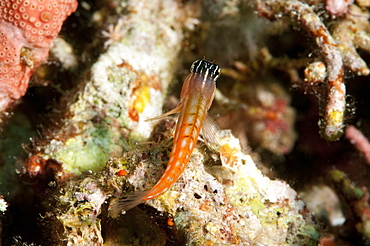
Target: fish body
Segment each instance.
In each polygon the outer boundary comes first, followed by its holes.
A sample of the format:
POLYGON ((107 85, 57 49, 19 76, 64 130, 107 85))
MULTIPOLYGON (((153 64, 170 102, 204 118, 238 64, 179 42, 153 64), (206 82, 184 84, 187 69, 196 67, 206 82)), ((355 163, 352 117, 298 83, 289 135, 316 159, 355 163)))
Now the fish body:
POLYGON ((179 111, 179 115, 175 130, 173 146, 172 149, 167 167, 163 175, 158 182, 142 199, 147 200, 157 197, 167 191, 180 177, 189 161, 191 155, 196 143, 207 114, 207 112, 211 105, 214 98, 216 87, 215 82, 219 75, 219 66, 204 60, 200 60, 195 62, 194 62, 191 68, 191 72, 186 79, 183 86, 180 98, 181 100, 179 104, 175 109, 179 111))
POLYGON ((218 65, 212 63, 205 60, 197 60, 191 65, 190 73, 185 80, 180 97, 180 102, 176 108, 162 115, 148 120, 155 120, 160 119, 175 113, 179 113, 174 135, 174 140, 172 149, 167 167, 165 171, 160 179, 151 190, 143 192, 136 192, 127 195, 119 201, 118 206, 112 206, 117 209, 126 211, 142 202, 159 196, 166 192, 180 177, 188 163, 191 155, 194 148, 203 125, 207 117, 207 112, 211 105, 214 98, 216 87, 215 83, 220 73, 220 69, 218 65))

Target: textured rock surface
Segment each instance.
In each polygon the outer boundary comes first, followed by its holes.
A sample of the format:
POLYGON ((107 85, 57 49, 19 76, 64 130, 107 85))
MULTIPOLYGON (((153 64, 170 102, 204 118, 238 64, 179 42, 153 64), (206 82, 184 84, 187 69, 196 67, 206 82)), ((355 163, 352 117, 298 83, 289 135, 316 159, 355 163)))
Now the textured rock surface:
POLYGON ((163 195, 146 203, 160 212, 154 213, 146 206, 132 209, 123 215, 114 214, 113 218, 103 216, 102 220, 98 216, 102 211, 102 206, 105 200, 110 197, 110 204, 116 202, 117 197, 127 189, 143 190, 154 185, 163 171, 163 167, 169 159, 165 155, 172 141, 165 141, 152 147, 125 153, 121 158, 115 158, 108 162, 107 166, 101 173, 95 173, 84 178, 72 180, 61 189, 56 205, 50 214, 55 214, 64 227, 63 237, 72 244, 100 245, 103 241, 101 231, 115 231, 120 233, 105 233, 104 238, 108 245, 115 245, 120 242, 124 245, 130 245, 130 242, 136 242, 141 245, 164 245, 163 229, 153 225, 151 219, 143 219, 145 211, 162 220, 171 219, 173 224, 168 223, 172 228, 167 236, 173 236, 173 241, 179 245, 313 245, 317 245, 318 235, 303 202, 297 198, 297 193, 282 181, 273 181, 263 175, 256 167, 250 155, 242 154, 238 140, 225 131, 221 142, 220 159, 216 158, 216 163, 211 166, 203 165, 212 161, 208 150, 203 145, 194 151, 189 164, 179 180, 163 195), (158 234, 143 233, 149 227, 158 234), (122 176, 118 174, 120 170, 127 170, 127 174, 122 176))
POLYGON ((76 93, 68 106, 68 111, 61 127, 55 131, 52 141, 37 146, 37 150, 45 159, 52 158, 63 163, 63 173, 58 174, 61 176, 80 173, 91 170, 97 171, 103 169, 109 157, 117 157, 132 144, 144 140, 149 137, 152 127, 152 123, 145 122, 145 119, 161 114, 161 108, 167 88, 173 77, 173 73, 181 46, 182 31, 178 22, 182 14, 175 3, 169 2, 164 5, 162 11, 157 12, 156 5, 151 6, 144 1, 133 5, 137 11, 124 16, 115 36, 118 40, 112 43, 91 68, 91 76, 84 82, 76 93), (146 5, 145 9, 141 9, 141 4, 146 5), (156 14, 156 22, 151 20, 156 14))

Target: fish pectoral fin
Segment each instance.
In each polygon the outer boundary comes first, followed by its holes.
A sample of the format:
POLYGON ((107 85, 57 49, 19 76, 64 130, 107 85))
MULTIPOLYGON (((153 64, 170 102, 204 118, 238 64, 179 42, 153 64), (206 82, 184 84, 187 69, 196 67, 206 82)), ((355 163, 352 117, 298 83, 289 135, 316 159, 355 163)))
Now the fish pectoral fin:
POLYGON ((215 150, 218 150, 220 146, 220 129, 216 122, 207 114, 203 124, 203 126, 201 130, 201 134, 203 138, 208 146, 215 150))
POLYGON ((145 120, 145 122, 151 122, 149 121, 159 120, 167 117, 173 114, 178 113, 182 110, 183 106, 183 102, 181 101, 175 108, 164 114, 151 118, 145 120))

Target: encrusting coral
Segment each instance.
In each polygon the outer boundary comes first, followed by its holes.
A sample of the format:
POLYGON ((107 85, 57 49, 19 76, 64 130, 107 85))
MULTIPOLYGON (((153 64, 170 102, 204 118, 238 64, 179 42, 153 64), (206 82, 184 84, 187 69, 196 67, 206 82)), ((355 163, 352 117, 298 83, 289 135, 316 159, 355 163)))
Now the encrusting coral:
POLYGON ((26 93, 31 75, 48 57, 51 43, 57 36, 65 19, 76 10, 78 4, 76 0, 4 0, 0 2, 0 112, 6 110, 9 106, 26 93))

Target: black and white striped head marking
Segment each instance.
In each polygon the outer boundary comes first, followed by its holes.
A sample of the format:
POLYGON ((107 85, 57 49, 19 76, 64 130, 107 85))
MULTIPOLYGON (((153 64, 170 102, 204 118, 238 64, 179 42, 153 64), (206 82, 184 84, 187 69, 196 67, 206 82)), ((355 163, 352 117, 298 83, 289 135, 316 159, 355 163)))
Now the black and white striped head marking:
POLYGON ((190 70, 193 73, 201 73, 208 74, 215 80, 219 77, 220 73, 220 69, 219 66, 208 61, 201 59, 203 60, 198 60, 194 62, 193 63, 190 70))

